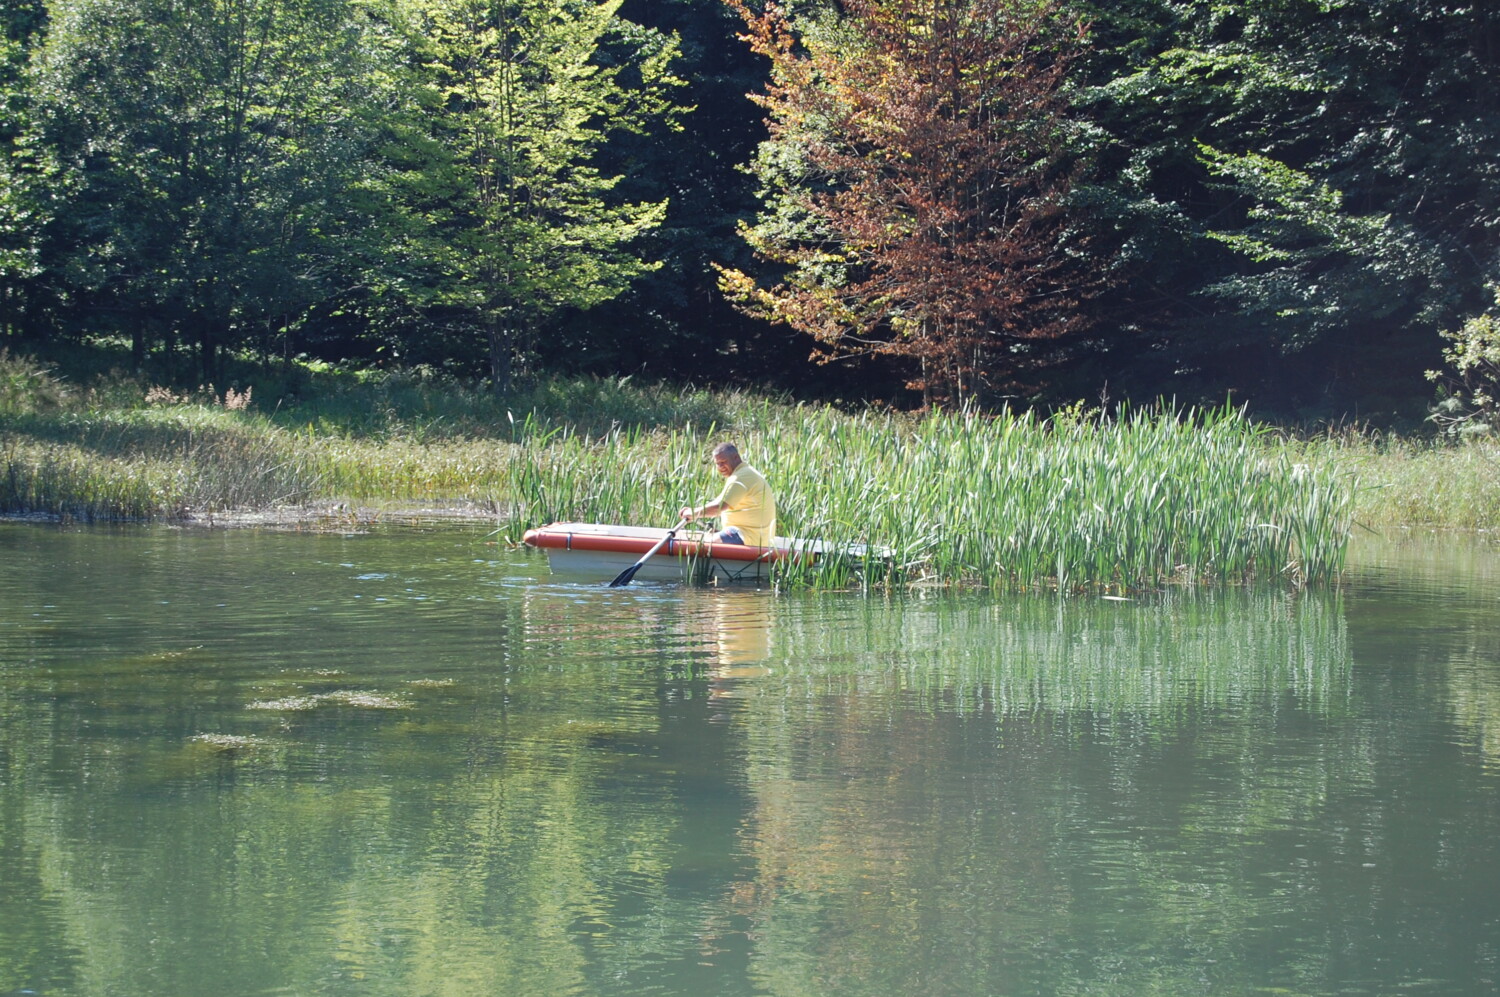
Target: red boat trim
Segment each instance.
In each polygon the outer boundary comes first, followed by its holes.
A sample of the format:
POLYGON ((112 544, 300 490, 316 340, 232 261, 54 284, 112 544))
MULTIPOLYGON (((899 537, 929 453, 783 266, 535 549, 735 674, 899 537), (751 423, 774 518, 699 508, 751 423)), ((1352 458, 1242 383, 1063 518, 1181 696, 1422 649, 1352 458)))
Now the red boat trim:
MULTIPOLYGON (((549 525, 525 531, 522 542, 539 549, 583 550, 640 555, 651 549, 662 538, 658 537, 634 537, 558 530, 549 525)), ((710 541, 681 540, 673 536, 664 547, 664 552, 680 556, 705 556, 719 560, 748 562, 781 560, 794 555, 790 552, 780 548, 717 543, 710 541)))

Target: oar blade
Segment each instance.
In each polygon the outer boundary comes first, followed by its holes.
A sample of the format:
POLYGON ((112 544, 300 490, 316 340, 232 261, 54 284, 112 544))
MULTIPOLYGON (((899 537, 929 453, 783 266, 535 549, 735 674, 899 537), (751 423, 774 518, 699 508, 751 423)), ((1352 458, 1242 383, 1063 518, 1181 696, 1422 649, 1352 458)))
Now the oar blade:
POLYGON ((625 569, 609 583, 609 587, 617 587, 628 585, 644 562, 638 561, 625 569))
POLYGON ((659 541, 636 562, 618 575, 614 580, 609 583, 609 587, 619 587, 628 584, 643 565, 664 546, 668 545, 676 533, 684 525, 685 519, 667 532, 663 538, 659 541))

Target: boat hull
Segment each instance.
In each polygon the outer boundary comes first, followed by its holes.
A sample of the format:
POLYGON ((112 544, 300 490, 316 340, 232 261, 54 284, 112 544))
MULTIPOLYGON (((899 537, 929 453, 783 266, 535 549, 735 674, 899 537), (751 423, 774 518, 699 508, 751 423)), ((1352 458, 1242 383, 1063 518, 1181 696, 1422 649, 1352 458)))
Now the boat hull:
MULTIPOLYGON (((638 569, 634 579, 673 582, 694 581, 719 584, 748 582, 755 583, 769 580, 774 563, 791 558, 816 558, 819 552, 817 543, 803 544, 793 538, 778 538, 774 547, 726 544, 713 539, 715 534, 681 530, 638 569)), ((638 561, 668 534, 668 529, 591 523, 554 523, 526 531, 523 542, 546 553, 552 573, 607 582, 638 561)))

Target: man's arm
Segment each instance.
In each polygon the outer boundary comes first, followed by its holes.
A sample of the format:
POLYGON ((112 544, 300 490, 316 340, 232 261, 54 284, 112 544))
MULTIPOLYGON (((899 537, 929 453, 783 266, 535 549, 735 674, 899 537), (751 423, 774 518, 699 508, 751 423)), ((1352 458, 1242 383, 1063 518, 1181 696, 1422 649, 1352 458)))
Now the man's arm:
POLYGON ((680 511, 680 517, 687 520, 712 517, 718 515, 724 506, 716 500, 699 507, 683 507, 680 511))
POLYGON ((727 508, 731 508, 734 502, 744 494, 747 489, 743 482, 736 479, 731 479, 726 484, 720 495, 714 500, 704 505, 697 507, 684 507, 679 513, 684 517, 690 519, 714 517, 718 515, 727 508))

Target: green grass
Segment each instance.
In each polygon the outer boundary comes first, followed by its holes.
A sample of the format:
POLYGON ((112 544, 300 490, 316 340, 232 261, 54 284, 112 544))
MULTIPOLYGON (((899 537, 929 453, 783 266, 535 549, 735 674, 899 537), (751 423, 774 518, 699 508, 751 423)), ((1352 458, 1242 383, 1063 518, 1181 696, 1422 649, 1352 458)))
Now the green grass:
POLYGON ((1367 434, 1346 434, 1287 443, 1288 450, 1299 454, 1302 461, 1333 470, 1357 482, 1354 519, 1360 527, 1382 532, 1398 528, 1420 528, 1462 530, 1500 530, 1500 439, 1482 436, 1456 441, 1448 438, 1427 440, 1367 434))
POLYGON ((724 423, 745 400, 743 395, 637 382, 630 378, 549 379, 501 397, 472 385, 428 372, 404 372, 382 376, 353 375, 317 377, 294 400, 269 407, 270 421, 289 428, 312 429, 316 434, 376 440, 400 439, 419 444, 481 439, 527 442, 561 433, 590 437, 602 437, 623 427, 665 427, 724 423))
POLYGON ((406 502, 454 498, 498 509, 505 507, 516 451, 616 437, 626 425, 636 434, 648 427, 715 424, 746 400, 740 395, 635 384, 628 378, 547 381, 504 398, 422 371, 386 376, 306 371, 291 394, 267 403, 251 389, 252 405, 238 410, 225 406, 226 396, 209 388, 171 392, 110 372, 79 386, 58 377, 37 361, 0 352, 0 512, 50 514, 85 520, 165 518, 331 500, 406 502))
POLYGON ((399 437, 381 440, 293 431, 259 416, 206 407, 176 406, 165 409, 0 419, 0 512, 38 512, 80 519, 149 519, 296 505, 332 499, 411 501, 450 497, 489 502, 503 490, 513 444, 461 439, 421 445, 399 437))
POLYGON ((116 374, 73 385, 24 359, 0 354, 0 512, 39 512, 82 519, 154 519, 325 502, 382 503, 463 501, 494 511, 510 534, 553 519, 670 525, 679 506, 711 497, 720 483, 706 457, 712 443, 731 438, 771 479, 779 495, 781 534, 875 547, 889 555, 836 559, 782 573, 783 584, 828 587, 976 586, 996 590, 1122 591, 1173 584, 1324 584, 1339 577, 1351 524, 1491 528, 1500 522, 1500 458, 1492 441, 1453 446, 1355 436, 1289 439, 1249 422, 1238 411, 1127 410, 1053 417, 967 412, 918 418, 881 411, 847 412, 740 393, 683 389, 622 379, 553 380, 503 398, 430 374, 370 376, 309 371, 294 391, 272 398, 261 384, 246 408, 204 388, 178 397, 116 374))

